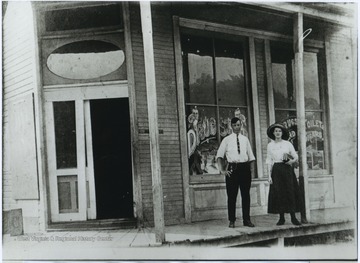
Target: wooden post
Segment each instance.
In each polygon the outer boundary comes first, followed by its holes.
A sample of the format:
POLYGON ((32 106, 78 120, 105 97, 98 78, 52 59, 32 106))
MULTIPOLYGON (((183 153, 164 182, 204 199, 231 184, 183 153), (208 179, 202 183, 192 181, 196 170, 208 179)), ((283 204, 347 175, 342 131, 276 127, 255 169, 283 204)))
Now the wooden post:
POLYGON ((161 177, 161 168, 160 161, 159 140, 158 123, 157 106, 156 84, 155 75, 155 67, 153 45, 151 10, 150 1, 140 1, 141 20, 143 40, 145 69, 146 83, 149 127, 150 145, 152 180, 153 204, 156 242, 162 243, 165 241, 164 220, 164 214, 163 195, 161 177))
POLYGON ((305 96, 304 85, 303 62, 303 13, 296 13, 294 17, 294 42, 295 64, 295 73, 296 95, 297 124, 298 132, 298 141, 299 163, 299 177, 300 189, 303 183, 303 190, 305 206, 305 211, 301 211, 302 221, 307 221, 307 219, 310 219, 310 212, 308 190, 308 176, 307 171, 306 148, 306 129, 305 122, 306 124, 305 111, 305 96))
POLYGON ((140 169, 139 144, 139 139, 137 119, 136 97, 135 86, 134 65, 133 56, 133 52, 131 36, 130 19, 130 11, 129 2, 125 1, 121 3, 123 7, 124 35, 125 41, 127 74, 128 84, 129 98, 129 102, 131 125, 132 156, 133 162, 132 160, 133 178, 134 185, 133 188, 134 192, 135 208, 134 216, 138 218, 138 226, 143 226, 144 220, 143 214, 142 195, 140 169))

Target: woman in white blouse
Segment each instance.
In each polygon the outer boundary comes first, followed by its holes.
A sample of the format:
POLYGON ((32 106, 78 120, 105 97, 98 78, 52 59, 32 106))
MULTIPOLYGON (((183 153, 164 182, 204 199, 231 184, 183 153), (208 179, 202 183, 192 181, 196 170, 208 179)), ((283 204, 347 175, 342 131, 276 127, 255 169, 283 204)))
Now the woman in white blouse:
POLYGON ((300 211, 300 202, 299 187, 295 173, 292 165, 298 160, 298 156, 292 144, 287 139, 289 138, 289 134, 287 130, 283 125, 275 123, 267 129, 267 135, 272 141, 268 144, 267 151, 267 157, 266 162, 268 166, 269 181, 270 185, 268 204, 268 213, 276 214, 280 214, 280 218, 276 225, 283 225, 285 221, 284 213, 290 213, 291 217, 291 222, 295 225, 302 225, 296 218, 295 213, 300 211))

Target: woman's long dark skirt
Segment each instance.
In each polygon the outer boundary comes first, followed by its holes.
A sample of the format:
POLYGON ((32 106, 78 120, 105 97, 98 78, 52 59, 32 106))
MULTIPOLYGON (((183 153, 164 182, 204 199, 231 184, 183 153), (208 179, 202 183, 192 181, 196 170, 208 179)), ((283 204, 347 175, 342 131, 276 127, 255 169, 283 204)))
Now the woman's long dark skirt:
POLYGON ((272 183, 269 190, 268 209, 268 213, 278 214, 281 213, 300 212, 300 191, 296 176, 293 167, 287 164, 283 163, 275 163, 273 166, 271 175, 272 179, 272 183))

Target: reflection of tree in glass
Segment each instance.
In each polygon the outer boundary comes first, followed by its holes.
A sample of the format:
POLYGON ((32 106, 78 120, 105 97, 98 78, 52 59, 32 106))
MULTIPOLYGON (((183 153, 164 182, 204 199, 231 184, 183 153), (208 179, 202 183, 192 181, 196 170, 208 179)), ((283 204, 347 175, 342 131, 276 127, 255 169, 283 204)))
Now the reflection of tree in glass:
POLYGON ((219 103, 222 104, 245 106, 246 104, 246 96, 244 84, 244 76, 242 75, 229 75, 229 78, 217 82, 217 86, 219 93, 219 103))
POLYGON ((213 84, 213 80, 211 75, 209 74, 202 73, 200 78, 196 79, 197 80, 193 83, 189 84, 190 91, 189 89, 191 100, 191 102, 213 102, 214 95, 213 84))
POLYGON ((320 102, 318 100, 311 97, 306 97, 305 100, 305 108, 308 109, 319 109, 320 107, 320 102))
POLYGON ((274 100, 275 106, 276 108, 280 108, 295 109, 296 105, 295 98, 289 98, 282 93, 281 91, 276 91, 274 88, 274 100))

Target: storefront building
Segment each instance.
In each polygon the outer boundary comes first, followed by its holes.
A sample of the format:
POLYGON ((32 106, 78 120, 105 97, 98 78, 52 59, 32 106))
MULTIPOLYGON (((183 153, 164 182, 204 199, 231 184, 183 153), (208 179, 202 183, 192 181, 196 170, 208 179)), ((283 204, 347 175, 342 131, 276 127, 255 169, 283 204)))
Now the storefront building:
POLYGON ((143 45, 141 6, 135 2, 8 2, 3 20, 3 211, 21 209, 25 232, 44 231, 56 223, 108 219, 131 219, 140 225, 154 223, 154 204, 151 166, 154 161, 161 163, 161 180, 164 221, 166 225, 227 217, 225 182, 217 169, 215 157, 221 140, 231 132, 230 119, 237 115, 243 123, 242 134, 248 136, 257 160, 252 172, 251 215, 267 214, 268 175, 265 162, 268 140, 265 129, 274 122, 282 122, 291 132, 291 143, 300 151, 299 134, 305 134, 306 149, 301 156, 307 161, 295 171, 301 175, 305 166, 307 209, 356 208, 356 203, 357 49, 354 4, 298 3, 262 4, 248 3, 151 2, 152 33, 157 106, 160 157, 156 161, 151 156, 147 84, 144 53, 152 51, 143 45), (298 122, 298 102, 304 103, 304 122, 298 122), (303 49, 300 70, 296 50, 298 45, 303 49), (297 91, 299 80, 303 80, 303 94, 297 91), (300 28, 302 33, 295 39, 300 28))

